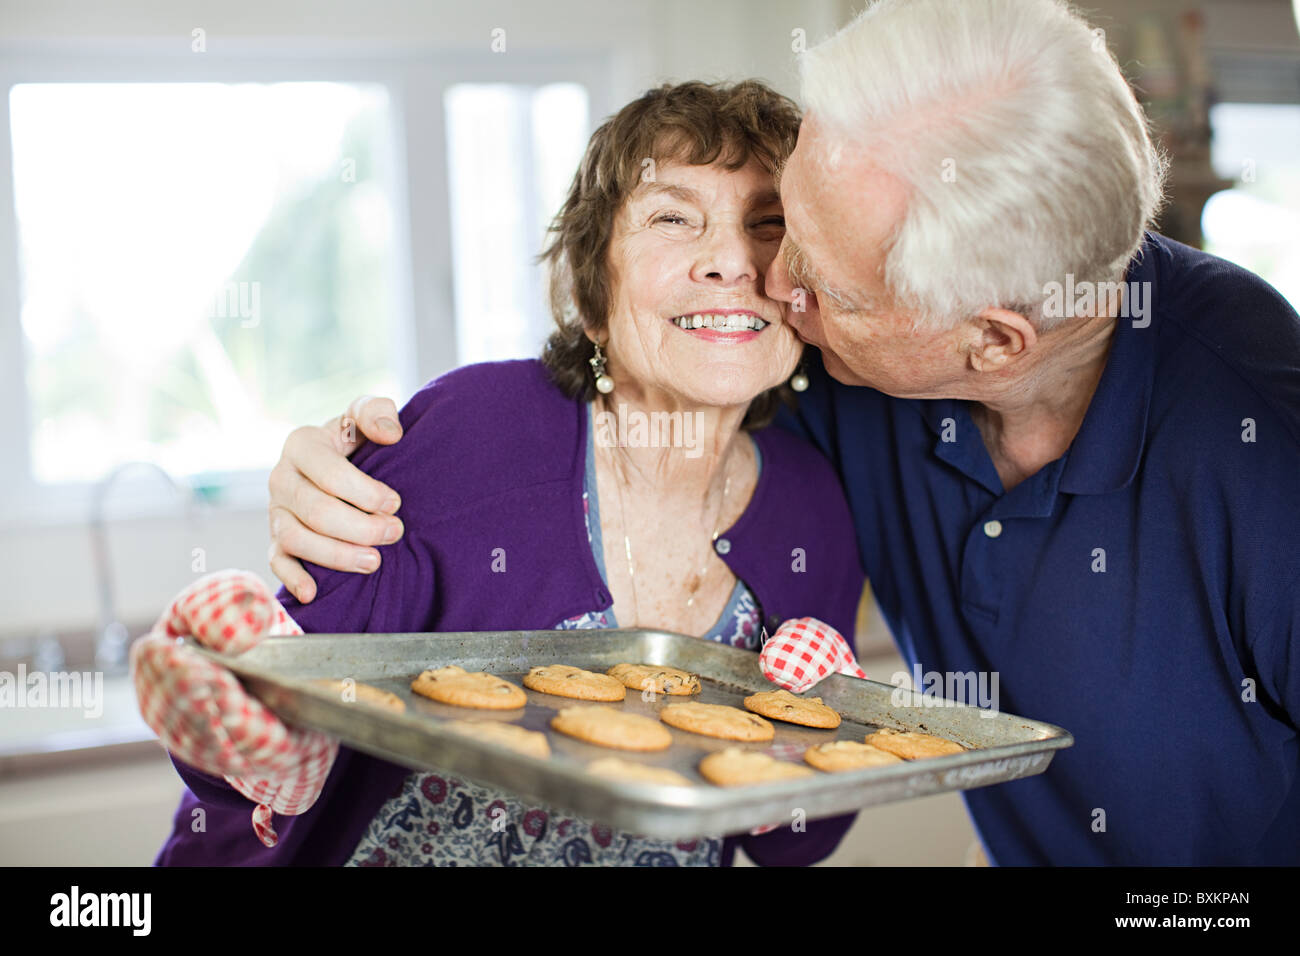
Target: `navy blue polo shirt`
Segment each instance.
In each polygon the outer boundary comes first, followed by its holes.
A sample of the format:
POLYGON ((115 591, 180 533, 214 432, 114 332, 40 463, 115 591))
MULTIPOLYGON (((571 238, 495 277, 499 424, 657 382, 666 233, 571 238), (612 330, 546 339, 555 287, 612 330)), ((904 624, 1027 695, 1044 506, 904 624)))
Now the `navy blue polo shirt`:
POLYGON ((899 399, 832 381, 810 348, 810 379, 797 417, 785 412, 778 421, 812 439, 835 464, 845 486, 869 583, 909 668, 939 672, 997 672, 1000 709, 1063 726, 1076 738, 1040 776, 965 792, 963 797, 992 862, 1004 865, 1299 864, 1300 853, 1300 317, 1272 287, 1244 269, 1159 236, 1150 234, 1125 279, 1151 285, 1148 315, 1119 318, 1104 371, 1081 427, 1066 453, 1006 493, 964 401, 899 399))

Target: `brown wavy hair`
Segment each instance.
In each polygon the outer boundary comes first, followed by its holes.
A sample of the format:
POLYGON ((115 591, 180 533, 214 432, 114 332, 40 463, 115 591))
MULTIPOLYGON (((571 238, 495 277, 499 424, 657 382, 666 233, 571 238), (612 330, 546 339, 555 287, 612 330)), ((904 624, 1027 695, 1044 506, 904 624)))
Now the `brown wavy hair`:
MULTIPOLYGON (((753 158, 773 174, 794 149, 801 117, 795 102, 754 79, 733 83, 687 82, 656 87, 622 108, 593 133, 565 201, 548 229, 549 241, 538 260, 547 265, 550 306, 557 326, 544 347, 542 360, 557 385, 567 396, 590 402, 597 395, 589 362, 595 347, 585 332, 602 332, 607 327, 612 294, 607 256, 618 213, 641 179, 645 159, 701 165, 719 163, 729 171, 740 170, 753 158)), ((785 383, 754 398, 741 426, 753 430, 770 422, 781 400, 794 405, 794 394, 785 383)))

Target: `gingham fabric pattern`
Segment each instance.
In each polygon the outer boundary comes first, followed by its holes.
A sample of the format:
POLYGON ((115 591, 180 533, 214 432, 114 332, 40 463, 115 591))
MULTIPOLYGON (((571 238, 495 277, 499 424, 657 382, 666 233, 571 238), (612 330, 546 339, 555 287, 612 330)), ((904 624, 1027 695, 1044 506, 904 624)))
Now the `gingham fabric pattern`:
POLYGON ((253 803, 252 824, 260 841, 269 848, 277 843, 271 814, 301 815, 316 802, 337 754, 338 742, 320 733, 290 728, 261 703, 247 694, 233 674, 185 648, 182 638, 188 634, 204 646, 225 654, 240 654, 250 649, 266 636, 303 633, 255 574, 229 569, 204 576, 178 595, 148 634, 131 644, 131 672, 142 716, 167 749, 192 766, 223 778, 253 803))
POLYGON ((785 620, 760 651, 760 665, 766 677, 774 683, 795 693, 801 693, 813 687, 829 674, 836 672, 863 679, 868 676, 858 665, 850 645, 833 627, 813 617, 785 620))

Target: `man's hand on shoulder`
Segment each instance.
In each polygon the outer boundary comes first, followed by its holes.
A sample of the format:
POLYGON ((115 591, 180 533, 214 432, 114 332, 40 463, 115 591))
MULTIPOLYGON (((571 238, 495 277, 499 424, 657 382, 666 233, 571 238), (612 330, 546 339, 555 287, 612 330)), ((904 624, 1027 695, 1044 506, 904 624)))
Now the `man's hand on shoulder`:
POLYGON ((301 603, 309 603, 316 595, 315 583, 300 562, 300 558, 334 570, 369 573, 379 568, 380 556, 375 546, 399 540, 403 532, 402 522, 394 516, 400 506, 400 498, 391 488, 365 474, 347 459, 367 441, 390 446, 403 436, 395 403, 389 398, 363 396, 352 402, 345 414, 319 426, 303 426, 290 433, 269 479, 270 568, 301 603))

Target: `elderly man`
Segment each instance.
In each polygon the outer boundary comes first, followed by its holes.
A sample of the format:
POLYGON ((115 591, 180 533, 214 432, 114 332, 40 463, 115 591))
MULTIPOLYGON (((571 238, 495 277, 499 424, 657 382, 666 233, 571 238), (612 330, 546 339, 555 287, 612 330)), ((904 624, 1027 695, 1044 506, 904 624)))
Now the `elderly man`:
MULTIPOLYGON (((1162 193, 1164 164, 1115 61, 1085 22, 1054 0, 882 0, 804 58, 805 123, 779 183, 788 221, 782 256, 767 277, 768 293, 791 303, 789 321, 820 353, 798 411, 779 423, 807 435, 835 463, 850 500, 863 560, 876 597, 908 664, 924 672, 997 672, 1001 708, 1066 726, 1077 740, 1043 775, 964 794, 989 859, 996 864, 1300 864, 1300 318, 1270 286, 1248 272, 1149 232, 1162 193)), ((378 543, 400 530, 381 488, 342 461, 334 427, 296 431, 272 479, 273 570, 303 598, 312 584, 289 554, 341 568, 377 554, 341 542, 378 543), (315 535, 290 513, 314 514, 315 535)), ((391 405, 375 401, 353 409, 366 436, 392 442, 377 421, 391 405)))

